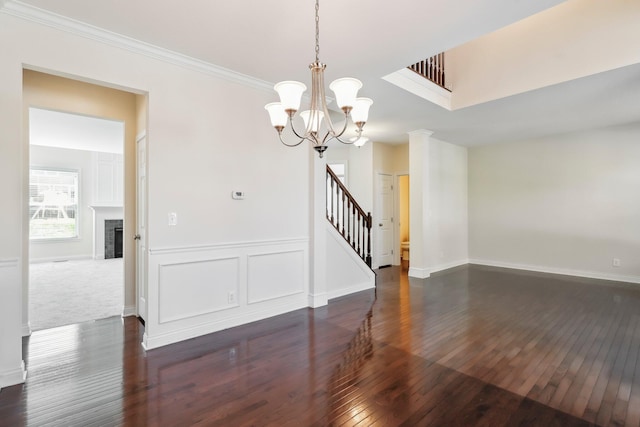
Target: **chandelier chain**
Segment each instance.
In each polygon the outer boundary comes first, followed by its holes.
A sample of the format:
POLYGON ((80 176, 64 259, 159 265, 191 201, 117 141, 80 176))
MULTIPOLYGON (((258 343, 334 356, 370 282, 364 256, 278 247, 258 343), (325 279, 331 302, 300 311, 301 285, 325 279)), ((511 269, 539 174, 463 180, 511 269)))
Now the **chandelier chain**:
POLYGON ((319 44, 319 0, 316 0, 315 5, 315 23, 316 27, 315 38, 315 55, 316 53, 315 62, 319 64, 319 53, 320 49, 319 44))

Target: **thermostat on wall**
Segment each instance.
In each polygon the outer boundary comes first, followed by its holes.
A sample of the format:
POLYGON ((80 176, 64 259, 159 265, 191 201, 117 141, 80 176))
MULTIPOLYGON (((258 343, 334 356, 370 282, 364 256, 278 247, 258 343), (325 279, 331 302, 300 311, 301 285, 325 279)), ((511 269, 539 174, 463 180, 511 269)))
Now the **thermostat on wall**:
POLYGON ((242 191, 232 191, 232 198, 236 200, 243 200, 245 197, 245 193, 242 191))

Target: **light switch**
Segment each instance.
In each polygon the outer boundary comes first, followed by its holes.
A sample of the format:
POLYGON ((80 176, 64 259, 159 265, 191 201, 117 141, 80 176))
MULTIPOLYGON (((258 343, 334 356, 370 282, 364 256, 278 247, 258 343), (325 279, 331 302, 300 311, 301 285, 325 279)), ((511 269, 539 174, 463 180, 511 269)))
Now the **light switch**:
POLYGON ((172 212, 168 214, 168 225, 171 226, 176 226, 177 224, 177 213, 173 212, 172 212))

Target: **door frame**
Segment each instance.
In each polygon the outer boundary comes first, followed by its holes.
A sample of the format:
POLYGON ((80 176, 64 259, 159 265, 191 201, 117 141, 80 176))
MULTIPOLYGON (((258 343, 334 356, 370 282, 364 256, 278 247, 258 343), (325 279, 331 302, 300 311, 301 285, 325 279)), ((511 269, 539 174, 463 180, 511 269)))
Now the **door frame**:
POLYGON ((372 230, 372 249, 373 257, 372 268, 376 269, 380 267, 380 258, 379 251, 377 251, 379 235, 378 227, 381 202, 379 195, 379 175, 387 175, 391 177, 392 192, 391 205, 391 222, 392 256, 391 265, 394 265, 396 251, 394 242, 395 240, 395 228, 394 223, 395 213, 395 189, 394 174, 380 170, 376 170, 374 173, 374 206, 372 230))
MULTIPOLYGON (((397 220, 394 227, 394 265, 401 265, 401 248, 400 246, 402 242, 400 240, 400 199, 399 188, 400 190, 399 182, 401 176, 405 176, 409 177, 409 171, 401 171, 393 173, 394 179, 394 188, 398 191, 394 191, 394 216, 397 220)), ((409 197, 409 204, 408 208, 410 212, 411 200, 409 197)))
POLYGON ((136 316, 146 321, 147 313, 147 295, 148 235, 147 229, 148 219, 148 142, 146 130, 143 130, 140 134, 136 136, 136 165, 135 170, 136 182, 135 189, 136 193, 135 214, 135 267, 135 306, 136 316), (140 177, 141 167, 144 168, 145 183, 144 184, 144 191, 141 196, 140 187, 140 177), (139 144, 144 140, 144 161, 142 166, 139 157, 139 144), (140 224, 141 218, 145 226, 140 239, 136 237, 141 236, 140 224), (145 300, 144 307, 141 307, 141 297, 145 300))

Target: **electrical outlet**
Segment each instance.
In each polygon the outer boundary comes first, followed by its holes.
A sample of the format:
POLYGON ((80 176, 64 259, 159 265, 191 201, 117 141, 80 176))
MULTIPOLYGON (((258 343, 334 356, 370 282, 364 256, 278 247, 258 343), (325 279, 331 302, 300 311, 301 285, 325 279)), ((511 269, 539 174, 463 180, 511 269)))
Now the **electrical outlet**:
POLYGON ((232 304, 236 303, 236 296, 234 291, 229 291, 228 294, 228 304, 232 304))
POLYGON ((612 263, 613 266, 616 267, 620 267, 621 265, 621 260, 618 258, 613 258, 612 263))
POLYGON ((173 212, 169 213, 168 214, 168 225, 171 226, 176 226, 177 224, 177 213, 173 212))

